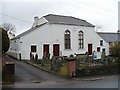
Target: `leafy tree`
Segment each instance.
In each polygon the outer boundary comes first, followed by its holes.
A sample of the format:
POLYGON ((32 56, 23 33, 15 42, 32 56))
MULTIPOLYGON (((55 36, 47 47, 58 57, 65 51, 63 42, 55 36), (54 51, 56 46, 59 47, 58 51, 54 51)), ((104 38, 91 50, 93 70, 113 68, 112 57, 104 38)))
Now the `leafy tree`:
POLYGON ((113 47, 110 48, 111 52, 111 55, 117 57, 119 57, 120 53, 120 43, 115 44, 113 47))
POLYGON ((10 45, 10 41, 8 36, 7 31, 6 31, 2 28, 0 28, 0 35, 2 35, 2 53, 4 53, 8 51, 10 45))

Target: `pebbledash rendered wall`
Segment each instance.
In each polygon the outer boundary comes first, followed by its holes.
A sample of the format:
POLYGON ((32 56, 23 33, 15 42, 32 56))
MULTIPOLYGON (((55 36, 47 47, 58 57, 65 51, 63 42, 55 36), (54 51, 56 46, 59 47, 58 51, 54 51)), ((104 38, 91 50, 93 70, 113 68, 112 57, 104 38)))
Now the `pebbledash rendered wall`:
POLYGON ((49 46, 50 57, 52 57, 53 53, 53 44, 60 44, 60 55, 67 56, 71 55, 69 54, 75 54, 73 53, 80 54, 85 54, 83 53, 88 52, 88 44, 93 44, 92 50, 94 51, 94 50, 96 51, 98 46, 100 46, 101 48, 105 48, 106 50, 106 55, 109 55, 109 47, 108 43, 99 36, 95 31, 94 27, 77 26, 71 25, 54 24, 51 24, 47 23, 37 28, 33 31, 29 32, 29 33, 24 35, 18 39, 12 40, 12 43, 16 43, 16 45, 11 46, 17 49, 13 50, 8 51, 10 52, 16 52, 17 56, 15 56, 19 59, 20 58, 23 60, 29 60, 30 58, 31 45, 36 45, 37 47, 37 52, 32 54, 38 54, 38 58, 41 59, 43 55, 43 44, 49 44, 50 48, 49 46), (71 33, 71 49, 69 50, 64 49, 64 34, 66 30, 69 30, 71 33), (79 40, 78 33, 79 31, 83 31, 84 35, 84 48, 80 50, 78 44, 79 42, 78 38, 79 40), (100 44, 100 40, 103 40, 103 46, 101 47, 100 44), (15 42, 16 41, 18 42, 15 42))

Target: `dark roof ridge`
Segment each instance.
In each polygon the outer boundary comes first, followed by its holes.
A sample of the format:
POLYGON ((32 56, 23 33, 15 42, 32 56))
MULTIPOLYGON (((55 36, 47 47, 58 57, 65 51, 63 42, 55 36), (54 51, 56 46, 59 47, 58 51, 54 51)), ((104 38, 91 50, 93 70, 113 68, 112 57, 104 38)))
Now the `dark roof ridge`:
MULTIPOLYGON (((84 26, 91 27, 95 27, 95 26, 85 20, 81 19, 71 16, 59 15, 53 14, 49 14, 44 16, 43 17, 47 20, 48 20, 49 23, 56 24, 60 24, 71 25, 84 26), (56 17, 54 20, 53 18, 51 19, 52 18, 48 16, 56 16, 56 17), (63 18, 62 18, 62 22, 60 17, 65 17, 63 18), (59 16, 60 19, 58 19, 59 16), (71 19, 72 17, 72 21, 71 19), (55 20, 56 18, 56 22, 55 20), (66 18, 66 22, 65 20, 66 18), (57 18, 57 16, 58 16, 58 17, 57 18), (58 21, 57 22, 57 20, 58 20, 58 21), (67 20, 68 20, 68 21, 67 22, 67 20), (69 21, 70 21, 70 22, 69 23, 69 21), (73 23, 70 23, 71 22, 73 23), (83 24, 80 24, 81 23, 83 24)), ((35 27, 33 27, 26 31, 18 35, 14 38, 12 39, 15 39, 20 38, 20 37, 25 35, 30 32, 43 25, 47 23, 48 22, 44 23, 35 27)))
POLYGON ((86 21, 86 20, 78 18, 72 16, 66 15, 61 15, 53 14, 49 14, 42 17, 50 16, 50 15, 54 16, 67 17, 74 18, 79 20, 86 21))
POLYGON ((46 20, 48 20, 49 23, 56 24, 60 24, 73 25, 82 26, 95 27, 94 25, 90 23, 85 20, 71 16, 59 15, 53 14, 50 14, 43 16, 46 20), (56 17, 55 18, 55 19, 52 18, 56 17))

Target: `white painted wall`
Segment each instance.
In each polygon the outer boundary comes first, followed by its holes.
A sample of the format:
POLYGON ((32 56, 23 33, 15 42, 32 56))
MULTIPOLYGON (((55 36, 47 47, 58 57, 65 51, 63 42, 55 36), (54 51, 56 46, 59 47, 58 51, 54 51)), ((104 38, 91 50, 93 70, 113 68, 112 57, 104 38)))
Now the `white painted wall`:
POLYGON ((83 54, 88 51, 88 44, 91 43, 93 44, 93 51, 96 50, 97 50, 97 46, 100 46, 100 40, 103 40, 103 47, 100 48, 107 47, 106 49, 106 53, 107 55, 109 54, 109 50, 107 48, 109 47, 108 43, 99 36, 95 31, 93 27, 76 26, 67 25, 63 25, 53 24, 54 25, 50 25, 52 26, 52 30, 51 30, 53 43, 61 43, 61 50, 63 55, 67 55, 67 56, 71 54, 77 53, 78 54, 83 54), (64 34, 65 30, 69 30, 71 33, 71 50, 65 50, 64 47, 64 34), (78 40, 79 36, 78 38, 78 33, 81 29, 82 30, 84 34, 84 47, 83 49, 79 49, 78 42, 79 42, 78 40))
POLYGON ((13 39, 15 40, 10 40, 10 46, 8 51, 7 54, 15 58, 19 59, 20 58, 19 55, 19 41, 20 43, 19 39, 13 39))
POLYGON ((51 39, 52 41, 50 34, 50 30, 49 32, 50 29, 49 24, 46 24, 37 29, 33 31, 28 34, 27 34, 20 38, 20 40, 22 43, 20 45, 20 51, 22 54, 22 59, 29 59, 30 57, 31 45, 37 45, 37 52, 35 54, 37 53, 39 58, 42 58, 43 55, 42 46, 44 43, 48 43, 49 45, 50 41, 51 39))
MULTIPOLYGON (((50 46, 50 50, 49 50, 51 57, 53 54, 53 44, 60 44, 60 50, 64 56, 70 56, 68 55, 76 53, 79 54, 83 54, 88 51, 88 44, 91 43, 93 44, 93 52, 95 49, 95 51, 97 50, 97 46, 100 46, 100 40, 102 39, 95 31, 93 27, 76 26, 70 25, 51 24, 47 23, 48 24, 45 24, 41 26, 33 31, 21 37, 19 38, 21 39, 17 39, 17 42, 15 46, 15 43, 11 44, 13 49, 13 51, 15 51, 14 48, 16 48, 16 52, 19 53, 21 53, 21 59, 29 59, 30 57, 31 45, 37 45, 37 52, 33 54, 38 54, 38 57, 39 59, 42 58, 43 54, 43 44, 49 44, 50 46), (69 50, 65 50, 64 47, 64 34, 65 30, 69 30, 71 33, 71 49, 69 50), (78 42, 79 44, 78 39, 78 33, 81 29, 82 30, 84 34, 84 49, 79 49, 78 42)), ((106 53, 108 56, 109 52, 109 46, 107 42, 103 40, 104 44, 102 45, 105 45, 101 48, 106 48, 106 53)), ((14 41, 15 40, 11 41, 14 42, 14 41)))

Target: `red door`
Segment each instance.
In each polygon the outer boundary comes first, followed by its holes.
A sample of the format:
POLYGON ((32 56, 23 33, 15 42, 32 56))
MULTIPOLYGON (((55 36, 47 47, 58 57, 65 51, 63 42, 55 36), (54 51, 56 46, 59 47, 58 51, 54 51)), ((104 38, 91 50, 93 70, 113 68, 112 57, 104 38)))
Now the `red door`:
POLYGON ((48 55, 49 53, 49 44, 44 44, 43 47, 43 56, 44 54, 48 55))
POLYGON ((92 44, 88 44, 88 54, 91 55, 92 53, 92 44))
POLYGON ((53 47, 53 55, 55 56, 59 56, 59 49, 60 45, 58 44, 54 44, 53 47))

